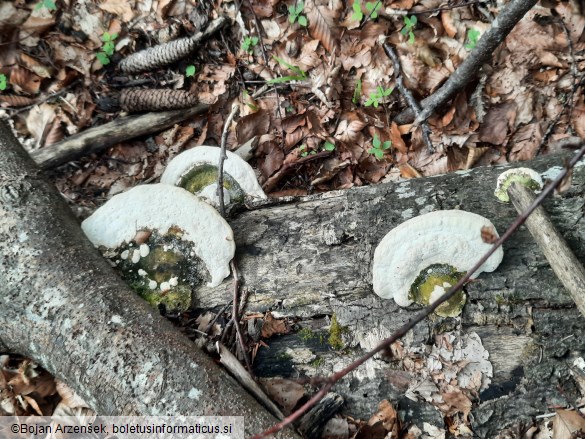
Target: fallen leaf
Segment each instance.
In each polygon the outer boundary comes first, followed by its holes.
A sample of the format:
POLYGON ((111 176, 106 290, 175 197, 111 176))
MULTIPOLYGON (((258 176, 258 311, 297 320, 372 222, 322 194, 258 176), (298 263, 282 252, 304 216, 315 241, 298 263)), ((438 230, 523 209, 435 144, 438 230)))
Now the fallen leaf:
POLYGON ((482 241, 488 244, 492 244, 497 241, 498 238, 495 231, 492 227, 487 226, 483 226, 481 229, 481 235, 482 241))
POLYGON ((285 334, 291 331, 287 324, 285 319, 275 319, 269 311, 266 315, 265 315, 261 333, 263 338, 268 338, 276 334, 285 334))

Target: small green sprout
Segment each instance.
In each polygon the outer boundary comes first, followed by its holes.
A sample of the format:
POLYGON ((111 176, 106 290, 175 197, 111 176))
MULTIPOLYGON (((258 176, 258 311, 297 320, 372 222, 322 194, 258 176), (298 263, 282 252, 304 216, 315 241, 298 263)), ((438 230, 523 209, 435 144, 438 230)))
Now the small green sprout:
POLYGON ((402 28, 401 33, 403 35, 409 35, 409 44, 414 44, 415 40, 413 30, 417 23, 417 17, 414 15, 409 18, 408 16, 404 16, 404 22, 405 26, 402 28))
POLYGON ((474 28, 470 28, 472 29, 469 29, 467 34, 468 42, 465 46, 466 49, 470 50, 474 49, 478 41, 480 36, 480 32, 474 28))
POLYGON ((289 15, 289 21, 292 25, 298 20, 299 25, 306 27, 308 23, 306 16, 302 15, 304 8, 304 1, 299 1, 296 5, 292 5, 288 7, 289 15))
POLYGON ((362 91, 362 82, 359 78, 356 82, 356 86, 354 90, 354 93, 352 99, 353 104, 357 104, 359 102, 362 91))
POLYGON ((185 72, 185 76, 188 77, 192 77, 195 75, 196 71, 196 67, 193 65, 188 65, 186 68, 185 72))
POLYGON ((114 54, 115 48, 114 40, 118 37, 117 33, 110 34, 109 32, 104 32, 101 38, 103 44, 101 50, 96 56, 102 65, 108 65, 110 62, 110 57, 114 54))
POLYGON ((377 134, 375 134, 372 143, 374 148, 369 149, 367 152, 375 156, 377 160, 382 160, 384 156, 384 151, 390 148, 392 142, 389 140, 382 143, 377 134))
POLYGON ((315 155, 316 153, 316 151, 310 151, 307 149, 307 145, 304 144, 299 147, 299 151, 301 152, 301 157, 306 157, 309 155, 315 155))
POLYGON ((257 105, 254 104, 252 99, 251 99, 249 94, 245 89, 243 92, 243 100, 246 105, 253 111, 255 112, 259 109, 257 105))
POLYGON ((53 0, 41 0, 40 2, 36 4, 34 10, 38 10, 44 7, 45 8, 49 10, 49 11, 57 9, 56 5, 53 0))
POLYGON ((351 18, 359 22, 363 19, 363 13, 361 8, 361 4, 360 0, 354 0, 354 2, 352 6, 353 12, 351 18))
POLYGON ((335 145, 333 143, 326 141, 323 147, 325 151, 329 151, 330 152, 335 150, 335 145))
POLYGON ((284 83, 289 82, 295 80, 306 80, 307 76, 306 72, 295 66, 288 63, 284 60, 278 57, 273 56, 280 64, 289 69, 295 73, 295 75, 291 75, 283 77, 275 78, 268 81, 267 80, 267 84, 271 84, 284 83))
POLYGON ((380 0, 378 0, 374 2, 367 2, 366 5, 366 9, 369 11, 370 15, 369 15, 372 19, 376 19, 378 16, 378 12, 382 5, 380 0))
POLYGON ((243 42, 242 43, 242 50, 249 53, 253 53, 253 48, 258 44, 259 40, 259 38, 255 36, 251 37, 245 37, 243 42))
POLYGON ((375 92, 370 93, 368 100, 363 104, 366 106, 373 106, 377 108, 381 102, 382 103, 384 98, 388 96, 392 93, 393 89, 392 87, 385 89, 379 85, 375 92))
POLYGON ((6 90, 7 86, 7 78, 5 74, 0 74, 0 91, 2 91, 6 90))

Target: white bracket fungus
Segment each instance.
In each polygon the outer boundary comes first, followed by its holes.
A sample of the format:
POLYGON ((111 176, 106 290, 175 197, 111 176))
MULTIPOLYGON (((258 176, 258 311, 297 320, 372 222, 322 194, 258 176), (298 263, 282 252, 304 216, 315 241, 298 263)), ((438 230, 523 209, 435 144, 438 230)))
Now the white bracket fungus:
MULTIPOLYGON (((229 264, 235 253, 235 246, 232 229, 217 211, 194 195, 180 188, 162 184, 137 186, 113 197, 84 221, 81 226, 84 232, 94 245, 111 249, 115 249, 133 241, 138 231, 144 230, 157 231, 161 236, 174 229, 180 229, 182 240, 192 243, 194 252, 204 263, 212 279, 208 285, 212 287, 219 285, 230 273, 229 264)), ((149 255, 150 251, 145 244, 141 244, 131 257, 138 260, 149 255)), ((129 253, 124 252, 123 257, 129 258, 129 253)))
MULTIPOLYGON (((489 220, 477 214, 458 210, 445 210, 424 214, 404 222, 389 232, 382 240, 375 250, 373 264, 373 288, 375 293, 383 298, 393 298, 399 306, 405 307, 415 302, 425 305, 431 303, 443 294, 463 276, 492 245, 482 241, 482 228, 487 227, 497 236, 495 228, 489 220)), ((437 315, 452 316, 459 314, 464 303, 465 295, 460 293, 437 309, 437 315)), ((501 247, 471 276, 475 278, 484 271, 491 272, 497 268, 503 257, 503 251, 501 247)))
MULTIPOLYGON (((180 186, 195 194, 206 198, 216 207, 219 203, 219 198, 216 194, 218 166, 221 149, 219 147, 203 146, 198 146, 178 154, 169 164, 161 177, 161 183, 180 186)), ((224 200, 225 204, 242 201, 245 196, 261 198, 267 198, 258 182, 256 176, 251 166, 236 154, 226 151, 227 158, 224 162, 224 200)))
POLYGON ((543 187, 543 182, 539 173, 529 168, 524 168, 514 168, 506 171, 500 174, 497 180, 497 185, 494 194, 499 200, 506 203, 510 201, 507 191, 508 188, 511 184, 516 182, 521 184, 534 191, 540 191, 543 187))

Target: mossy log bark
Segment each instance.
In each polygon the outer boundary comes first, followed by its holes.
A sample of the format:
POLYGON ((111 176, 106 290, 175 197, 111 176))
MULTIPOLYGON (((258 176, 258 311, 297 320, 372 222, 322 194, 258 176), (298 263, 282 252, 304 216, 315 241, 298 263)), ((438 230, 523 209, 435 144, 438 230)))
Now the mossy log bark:
MULTIPOLYGON (((69 384, 101 415, 217 415, 244 416, 247 434, 258 433, 277 421, 207 356, 141 300, 126 286, 83 234, 77 221, 56 189, 47 181, 13 136, 7 124, 0 120, 0 256, 0 348, 32 358, 56 376, 69 384)), ((289 430, 281 437, 293 438, 298 436, 289 430)))
MULTIPOLYGON (((486 216, 502 233, 517 215, 513 205, 498 203, 493 195, 497 177, 503 168, 486 168, 314 196, 285 203, 274 202, 236 216, 230 222, 235 234, 238 264, 250 294, 248 311, 271 310, 277 314, 304 318, 302 324, 321 336, 310 339, 293 334, 268 339, 269 349, 261 349, 256 360, 257 374, 267 376, 298 376, 299 372, 322 376, 340 369, 365 350, 370 349, 409 319, 417 308, 402 309, 391 300, 379 299, 371 289, 371 263, 375 247, 387 232, 409 218, 438 209, 460 209, 486 216), (346 350, 334 352, 328 344, 330 318, 334 313, 342 327, 346 350)), ((494 273, 485 273, 467 286, 468 300, 462 318, 462 333, 474 331, 480 336, 493 364, 495 375, 491 387, 481 394, 481 403, 473 412, 473 429, 481 437, 493 437, 496 431, 517 422, 529 422, 537 415, 550 412, 550 406, 565 405, 577 394, 569 369, 576 356, 585 356, 585 321, 556 277, 529 232, 523 226, 504 246, 505 256, 502 264, 494 273)), ((375 411, 379 402, 387 398, 410 410, 413 403, 401 396, 406 388, 395 385, 398 365, 374 358, 333 389, 346 399, 345 412, 353 416, 368 417, 375 411)), ((581 263, 585 262, 585 167, 582 162, 574 171, 572 187, 563 197, 550 199, 544 205, 552 220, 581 263)), ((427 345, 434 334, 455 328, 455 320, 428 319, 405 338, 407 345, 427 345)), ((195 305, 206 308, 224 304, 231 299, 231 283, 227 281, 215 289, 200 287, 195 305)), ((561 156, 548 156, 523 164, 542 172, 564 163, 561 156)), ((443 422, 434 408, 419 404, 420 420, 443 422)))

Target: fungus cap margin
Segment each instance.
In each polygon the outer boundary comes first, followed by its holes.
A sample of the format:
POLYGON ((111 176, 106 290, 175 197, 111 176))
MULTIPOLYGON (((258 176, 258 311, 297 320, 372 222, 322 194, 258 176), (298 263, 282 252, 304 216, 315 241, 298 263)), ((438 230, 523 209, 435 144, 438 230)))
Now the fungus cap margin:
POLYGON ((165 235, 171 227, 178 227, 184 232, 182 239, 192 242, 195 253, 205 264, 211 277, 210 287, 218 286, 230 273, 229 264, 235 253, 235 244, 232 230, 228 224, 215 209, 191 193, 181 188, 163 184, 152 184, 135 187, 123 193, 115 195, 83 222, 81 228, 94 245, 113 249, 131 241, 139 230, 154 229, 165 235))
POLYGON ((522 167, 518 167, 507 170, 501 173, 498 177, 494 194, 499 200, 507 203, 510 201, 507 190, 511 183, 518 182, 536 191, 540 191, 544 186, 543 181, 539 173, 530 168, 522 167))
MULTIPOLYGON (((410 287, 422 270, 434 264, 449 264, 463 272, 467 272, 492 245, 483 242, 481 235, 482 226, 489 227, 497 234, 495 227, 488 219, 474 213, 458 210, 442 210, 424 214, 406 221, 393 229, 386 235, 375 249, 373 263, 373 288, 375 293, 382 298, 393 298, 399 306, 408 306, 413 302, 409 298, 410 287)), ((503 251, 501 247, 470 277, 475 278, 481 273, 495 271, 503 257, 503 251)))
MULTIPOLYGON (((176 156, 167 166, 161 178, 161 183, 173 185, 179 184, 181 178, 191 170, 195 166, 202 164, 218 165, 221 149, 216 147, 201 145, 185 151, 176 156)), ((224 162, 224 172, 228 174, 235 179, 245 193, 250 196, 261 198, 267 198, 259 184, 253 169, 249 164, 236 154, 226 150, 227 158, 224 162)))

